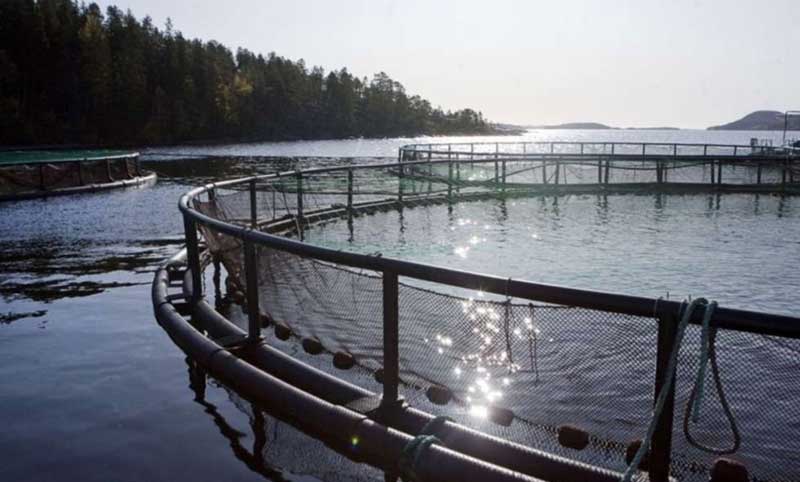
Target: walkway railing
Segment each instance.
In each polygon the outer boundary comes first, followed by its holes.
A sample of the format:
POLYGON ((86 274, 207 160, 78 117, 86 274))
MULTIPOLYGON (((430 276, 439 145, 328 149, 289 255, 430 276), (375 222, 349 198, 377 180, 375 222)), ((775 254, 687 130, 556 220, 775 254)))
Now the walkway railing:
MULTIPOLYGON (((508 167, 523 167, 532 160, 525 155, 533 143, 517 143, 525 152, 513 155, 489 144, 496 152, 483 152, 474 143, 468 152, 449 146, 408 146, 401 149, 399 163, 307 169, 214 183, 192 190, 181 198, 179 205, 183 215, 195 302, 202 297, 202 268, 198 229, 202 230, 209 247, 228 262, 226 268, 245 294, 251 340, 260 339, 263 314, 275 319, 280 298, 258 295, 269 282, 262 264, 286 255, 287 263, 269 265, 270 276, 280 276, 280 269, 298 269, 302 262, 315 263, 313 269, 334 269, 354 278, 363 269, 380 276, 380 309, 382 342, 381 367, 384 404, 396 404, 401 388, 401 332, 404 322, 414 322, 402 300, 411 299, 402 280, 415 280, 442 287, 443 292, 459 289, 492 294, 508 302, 496 305, 506 312, 505 342, 511 351, 509 319, 513 310, 540 309, 532 303, 544 303, 543 313, 550 307, 580 309, 587 320, 599 313, 653 319, 657 324, 651 391, 653 397, 666 382, 669 355, 674 346, 681 303, 676 301, 550 285, 381 256, 361 254, 304 243, 302 234, 309 224, 336 218, 352 220, 357 215, 381 209, 402 209, 422 203, 446 202, 501 195, 500 179, 507 189, 506 175, 508 167), (494 161, 503 160, 502 174, 492 175, 490 183, 469 183, 453 172, 488 163, 488 172, 500 172, 494 161), (274 233, 295 233, 297 239, 274 233), (264 306, 264 297, 276 306, 264 306), (511 299, 523 302, 512 306, 511 299)), ((720 307, 711 321, 719 331, 734 333, 751 333, 787 341, 800 339, 800 317, 720 307)), ((671 465, 676 394, 674 384, 651 444, 648 468, 652 481, 667 481, 671 465)), ((559 146, 572 146, 586 154, 587 146, 609 145, 605 143, 537 143, 554 154, 559 146)), ((710 148, 732 149, 733 155, 744 160, 753 154, 741 152, 750 146, 700 146, 711 160, 710 148)), ((648 154, 655 144, 625 144, 648 154)), ((800 438, 799 432, 783 432, 778 443, 784 443, 786 436, 800 438)), ((426 318, 425 308, 416 307, 413 316, 426 318)), ((612 151, 619 154, 623 144, 610 144, 612 151)), ((302 316, 303 305, 292 308, 296 316, 302 316)), ((429 314, 440 321, 447 318, 440 312, 429 314)), ((472 300, 462 299, 465 315, 472 300)), ((696 326, 702 322, 699 312, 691 321, 696 326)), ((683 149, 674 144, 673 153, 683 149)), ((524 320, 533 331, 529 317, 524 320)), ((771 155, 761 149, 758 155, 771 155)), ((372 306, 373 299, 362 302, 372 306)))

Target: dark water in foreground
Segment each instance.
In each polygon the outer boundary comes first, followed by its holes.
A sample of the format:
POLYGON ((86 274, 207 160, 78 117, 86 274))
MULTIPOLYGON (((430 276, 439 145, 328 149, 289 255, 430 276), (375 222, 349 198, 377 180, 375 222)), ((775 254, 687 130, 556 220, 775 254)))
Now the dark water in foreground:
POLYGON ((383 477, 373 469, 350 462, 315 440, 267 416, 256 431, 264 435, 257 443, 248 405, 210 381, 203 400, 195 400, 183 354, 155 322, 150 301, 150 285, 155 267, 179 248, 183 231, 176 200, 192 185, 214 178, 232 177, 253 171, 248 163, 198 160, 147 164, 161 175, 157 186, 64 198, 3 204, 0 208, 0 423, 0 481, 94 480, 99 481, 184 480, 259 480, 263 475, 272 480, 359 480, 383 477))

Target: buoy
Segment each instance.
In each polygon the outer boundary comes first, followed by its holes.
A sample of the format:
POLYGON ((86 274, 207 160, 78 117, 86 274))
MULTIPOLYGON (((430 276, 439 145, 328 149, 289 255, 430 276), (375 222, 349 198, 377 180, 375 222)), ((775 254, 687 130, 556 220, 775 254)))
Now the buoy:
POLYGON ((245 299, 245 295, 242 291, 238 290, 234 290, 236 291, 231 292, 231 298, 234 302, 235 303, 241 305, 244 303, 245 299))
POLYGON ((317 355, 323 351, 323 347, 320 341, 314 338, 304 338, 302 341, 303 350, 312 355, 317 355))
POLYGON ((352 354, 343 351, 339 351, 334 354, 333 359, 333 365, 338 369, 346 370, 352 368, 355 364, 355 360, 352 354))
POLYGON ((232 292, 237 290, 235 281, 230 276, 226 276, 224 284, 227 292, 232 293, 232 292))
POLYGON ((261 322, 261 326, 264 327, 268 327, 271 323, 269 316, 263 314, 260 316, 261 322))
POLYGON ((384 371, 381 367, 380 369, 376 370, 374 374, 374 378, 377 382, 382 384, 383 383, 383 379, 384 371))
POLYGON ((489 420, 499 425, 504 426, 510 426, 513 421, 514 417, 513 411, 509 409, 497 407, 489 407, 488 412, 488 416, 489 420))
POLYGON ((427 388, 426 393, 427 398, 433 403, 437 405, 445 405, 449 403, 452 398, 452 392, 447 388, 442 386, 436 385, 432 385, 427 388))
POLYGON ((727 458, 719 458, 715 460, 711 470, 710 482, 747 482, 750 480, 748 470, 741 462, 727 458))
MULTIPOLYGON (((626 464, 630 465, 642 444, 642 440, 637 439, 629 443, 626 449, 625 458, 626 464)), ((643 457, 640 463, 638 468, 642 470, 648 469, 649 465, 649 450, 643 457)))
POLYGON ((588 433, 576 427, 567 425, 558 426, 558 440, 561 445, 565 447, 577 450, 582 450, 588 446, 589 441, 589 437, 588 433))
POLYGON ((276 337, 281 340, 287 340, 292 336, 292 332, 290 328, 284 325, 275 323, 274 328, 274 332, 276 337))

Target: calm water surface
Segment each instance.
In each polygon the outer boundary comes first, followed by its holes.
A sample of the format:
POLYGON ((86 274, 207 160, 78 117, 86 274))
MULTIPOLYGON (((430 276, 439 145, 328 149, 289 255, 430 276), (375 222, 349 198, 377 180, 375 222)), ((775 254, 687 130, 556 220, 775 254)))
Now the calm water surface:
MULTIPOLYGON (((197 156, 367 156, 358 162, 374 162, 378 156, 396 156, 397 146, 413 142, 448 142, 448 138, 328 141, 144 149, 161 179, 155 187, 0 205, 0 427, 0 480, 169 480, 193 478, 231 480, 347 480, 382 479, 381 473, 350 462, 278 420, 256 418, 243 402, 211 382, 203 397, 191 389, 185 358, 154 321, 148 288, 157 264, 179 248, 182 228, 176 205, 178 197, 192 185, 218 179, 286 168, 291 162, 197 156)), ((451 213, 439 208, 406 210, 402 236, 391 214, 367 218, 355 232, 359 249, 378 250, 440 264, 458 263, 469 270, 496 267, 497 274, 652 295, 706 295, 734 305, 798 314, 789 302, 800 284, 796 270, 800 254, 797 200, 766 196, 598 197, 589 196, 474 203, 459 206, 451 213)), ((522 137, 458 138, 458 142, 506 140, 642 140, 662 142, 749 142, 750 137, 765 137, 765 133, 686 131, 533 131, 522 137)), ((316 232, 317 242, 343 243, 334 229, 316 232)), ((310 163, 336 162, 329 160, 306 160, 310 163)), ((766 133, 775 140, 781 133, 766 133)))

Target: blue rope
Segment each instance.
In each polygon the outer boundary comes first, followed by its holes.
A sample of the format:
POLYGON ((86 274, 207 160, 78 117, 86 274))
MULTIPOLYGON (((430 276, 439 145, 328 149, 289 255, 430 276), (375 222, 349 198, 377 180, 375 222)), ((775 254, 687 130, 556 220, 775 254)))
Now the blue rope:
POLYGON ((701 345, 700 361, 695 382, 695 386, 697 389, 697 396, 694 398, 691 410, 691 420, 696 424, 699 418, 699 412, 704 393, 704 387, 706 375, 706 369, 709 358, 710 334, 710 320, 717 306, 714 300, 707 304, 702 322, 701 345))
MULTIPOLYGON (((681 307, 681 314, 675 338, 675 343, 672 349, 665 375, 666 379, 658 395, 651 420, 645 437, 631 462, 622 477, 622 482, 630 482, 634 474, 638 469, 642 459, 649 449, 650 443, 655 431, 656 425, 661 414, 674 381, 679 351, 687 327, 696 308, 701 307, 705 308, 703 323, 704 328, 703 333, 704 338, 703 343, 705 350, 701 350, 701 356, 706 356, 701 361, 699 370, 704 373, 708 354, 708 342, 707 337, 710 330, 706 329, 717 303, 710 303, 704 298, 697 298, 688 304, 684 301, 681 307)), ((702 398, 702 390, 697 399, 702 398)), ((698 372, 698 380, 700 375, 698 372)))
POLYGON ((453 421, 449 417, 443 416, 437 416, 431 420, 421 429, 419 434, 407 443, 402 450, 398 465, 401 476, 404 481, 419 481, 416 471, 418 463, 423 453, 432 445, 437 443, 442 444, 441 440, 431 433, 437 431, 443 426, 446 421, 453 421))

